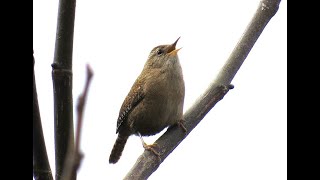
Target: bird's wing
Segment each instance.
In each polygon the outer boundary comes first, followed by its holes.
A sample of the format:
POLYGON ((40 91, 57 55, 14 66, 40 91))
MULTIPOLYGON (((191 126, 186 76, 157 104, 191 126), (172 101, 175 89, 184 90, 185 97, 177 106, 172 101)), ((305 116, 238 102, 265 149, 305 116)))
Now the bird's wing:
POLYGON ((143 85, 137 80, 132 87, 129 93, 125 99, 120 110, 119 115, 117 122, 117 126, 116 133, 118 133, 121 126, 125 126, 128 118, 128 116, 133 109, 142 101, 145 95, 143 91, 143 85))

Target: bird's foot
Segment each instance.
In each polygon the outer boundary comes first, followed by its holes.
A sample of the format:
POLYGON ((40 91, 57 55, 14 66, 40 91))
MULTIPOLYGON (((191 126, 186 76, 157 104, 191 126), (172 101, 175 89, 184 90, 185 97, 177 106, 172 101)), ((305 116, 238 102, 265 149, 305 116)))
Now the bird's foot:
POLYGON ((157 143, 154 143, 149 145, 145 143, 140 133, 139 134, 140 138, 143 146, 145 150, 151 151, 151 152, 157 156, 159 161, 161 162, 161 156, 160 158, 161 154, 156 150, 154 149, 159 147, 158 146, 157 143))
POLYGON ((143 145, 144 149, 145 149, 154 153, 154 154, 160 158, 160 153, 155 150, 155 148, 157 148, 158 147, 156 143, 151 144, 149 145, 144 142, 143 141, 143 145))
POLYGON ((185 126, 185 120, 184 119, 180 119, 177 124, 178 124, 179 127, 183 129, 182 130, 184 131, 185 134, 187 131, 187 130, 185 126))

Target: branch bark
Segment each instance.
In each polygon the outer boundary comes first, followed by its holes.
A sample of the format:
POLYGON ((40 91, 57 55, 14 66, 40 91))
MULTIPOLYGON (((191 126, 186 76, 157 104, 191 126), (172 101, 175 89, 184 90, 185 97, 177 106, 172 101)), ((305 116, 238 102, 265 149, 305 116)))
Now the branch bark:
MULTIPOLYGON (((49 163, 45 144, 42 127, 40 114, 37 95, 37 94, 34 71, 33 72, 33 175, 35 180, 53 180, 53 178, 51 170, 49 163)), ((33 56, 33 64, 35 64, 35 61, 33 56)))
POLYGON ((126 180, 147 179, 159 167, 161 163, 180 143, 197 125, 209 111, 213 108, 216 103, 222 99, 229 89, 234 88, 230 84, 232 80, 246 58, 258 38, 267 24, 277 11, 281 0, 261 0, 255 14, 248 25, 244 33, 233 50, 233 51, 215 79, 204 93, 194 104, 190 109, 185 112, 184 117, 186 122, 185 125, 188 131, 185 135, 178 126, 170 128, 155 142, 159 148, 161 156, 160 157, 161 161, 150 151, 145 150, 125 177, 126 180))
POLYGON ((83 156, 82 152, 80 150, 80 146, 81 134, 83 119, 84 109, 87 97, 89 86, 90 85, 93 74, 93 72, 89 65, 87 65, 87 76, 85 86, 83 93, 79 96, 77 104, 77 127, 76 131, 75 148, 72 148, 72 147, 68 150, 68 154, 66 158, 62 177, 61 180, 66 180, 75 179, 77 174, 77 171, 81 163, 83 156))
POLYGON ((60 0, 59 5, 57 25, 56 38, 55 48, 54 61, 52 65, 52 74, 54 94, 54 126, 55 148, 55 162, 56 172, 55 179, 60 180, 62 172, 64 168, 64 163, 69 145, 72 149, 74 147, 73 116, 72 82, 72 62, 73 40, 74 28, 75 12, 76 0, 60 0))

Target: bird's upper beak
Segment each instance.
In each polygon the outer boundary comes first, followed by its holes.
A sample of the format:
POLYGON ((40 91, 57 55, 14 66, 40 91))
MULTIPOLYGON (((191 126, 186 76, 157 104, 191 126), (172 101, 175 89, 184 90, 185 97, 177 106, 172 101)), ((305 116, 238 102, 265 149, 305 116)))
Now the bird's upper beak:
POLYGON ((176 55, 177 53, 181 48, 177 49, 175 48, 177 43, 180 38, 180 36, 175 42, 168 47, 168 49, 167 53, 170 55, 176 55))

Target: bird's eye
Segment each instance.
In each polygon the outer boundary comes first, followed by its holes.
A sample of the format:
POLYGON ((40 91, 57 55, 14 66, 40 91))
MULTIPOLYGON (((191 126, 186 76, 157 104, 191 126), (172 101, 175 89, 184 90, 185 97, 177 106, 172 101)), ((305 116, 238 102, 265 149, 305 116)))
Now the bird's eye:
POLYGON ((158 56, 162 55, 164 51, 162 49, 158 49, 156 52, 156 53, 158 56))

